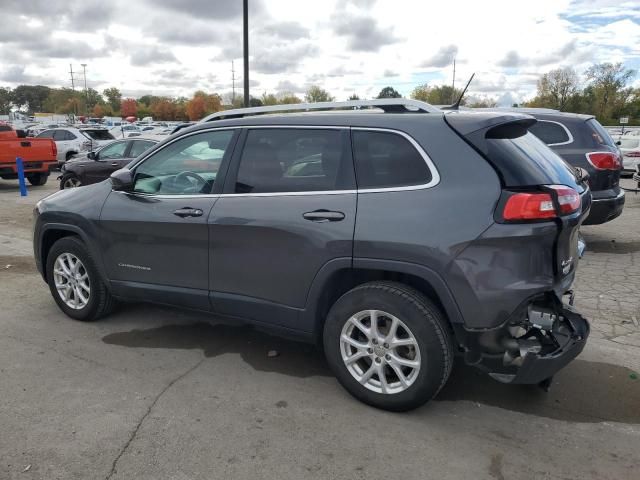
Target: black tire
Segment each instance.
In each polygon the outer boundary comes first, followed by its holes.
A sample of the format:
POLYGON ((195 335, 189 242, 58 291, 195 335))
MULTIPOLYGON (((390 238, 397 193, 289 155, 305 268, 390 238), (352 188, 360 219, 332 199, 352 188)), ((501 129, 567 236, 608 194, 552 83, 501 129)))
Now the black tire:
POLYGON ((94 261, 83 242, 78 237, 70 236, 56 241, 48 253, 46 265, 46 276, 52 296, 62 311, 68 316, 77 320, 86 321, 96 320, 108 314, 114 309, 116 302, 106 287, 99 274, 94 261), (57 258, 64 253, 70 253, 81 261, 89 277, 90 294, 87 304, 82 309, 74 309, 65 304, 57 290, 54 281, 54 264, 57 258))
POLYGON ((78 184, 74 187, 80 186, 83 184, 82 183, 78 177, 74 174, 70 173, 67 174, 63 175, 61 179, 60 180, 60 188, 61 190, 67 188, 75 188, 70 185, 66 184, 71 180, 76 180, 78 184))
POLYGON ((447 381, 453 365, 453 345, 446 318, 433 302, 420 292, 401 283, 380 281, 363 284, 354 288, 337 300, 330 310, 324 326, 323 339, 325 354, 330 367, 343 387, 362 402, 378 408, 393 411, 406 411, 419 407, 434 397, 447 381), (357 381, 347 368, 342 358, 340 347, 340 337, 344 326, 350 317, 364 310, 380 310, 397 317, 410 329, 419 346, 421 359, 421 366, 412 384, 403 391, 391 394, 378 393, 368 389, 357 381))
POLYGON ((49 177, 49 175, 45 173, 39 173, 37 174, 32 174, 27 176, 27 179, 31 185, 36 186, 40 186, 45 185, 49 177))

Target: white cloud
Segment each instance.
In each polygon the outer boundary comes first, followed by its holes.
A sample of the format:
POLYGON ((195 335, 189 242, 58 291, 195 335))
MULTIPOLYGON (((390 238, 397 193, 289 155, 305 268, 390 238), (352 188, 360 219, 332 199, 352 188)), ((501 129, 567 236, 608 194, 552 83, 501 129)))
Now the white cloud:
MULTIPOLYGON (((324 0, 321 8, 307 8, 307 3, 293 0, 251 0, 250 20, 251 79, 256 97, 264 91, 292 91, 300 94, 312 82, 318 82, 340 100, 354 92, 364 98, 375 95, 389 84, 405 95, 422 82, 451 83, 451 59, 456 56, 458 86, 476 71, 469 93, 520 100, 533 94, 538 75, 558 66, 572 66, 580 72, 595 61, 622 61, 637 64, 640 59, 640 7, 636 1, 582 0, 539 0, 532 9, 523 9, 521 3, 492 0, 464 3, 458 15, 447 2, 372 0, 324 0)), ((65 85, 70 61, 79 70, 79 63, 87 63, 87 81, 98 89, 113 86, 135 92, 190 96, 196 89, 227 91, 231 84, 231 59, 235 59, 236 85, 242 87, 240 1, 234 0, 150 0, 133 2, 124 0, 69 2, 55 0, 27 2, 30 8, 20 8, 23 2, 8 0, 3 9, 3 23, 7 26, 0 34, 0 64, 8 67, 0 85, 14 86, 20 82, 38 79, 53 86, 65 85), (21 36, 15 25, 26 25, 21 36), (21 62, 16 60, 15 51, 21 52, 21 62)))

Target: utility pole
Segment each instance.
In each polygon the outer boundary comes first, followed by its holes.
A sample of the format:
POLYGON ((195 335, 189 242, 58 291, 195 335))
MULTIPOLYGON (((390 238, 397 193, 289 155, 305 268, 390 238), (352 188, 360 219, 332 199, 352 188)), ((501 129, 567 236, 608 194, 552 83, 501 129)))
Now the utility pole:
POLYGON ((249 84, 249 47, 248 24, 248 0, 243 0, 243 44, 244 66, 244 107, 250 107, 249 84))
POLYGON ((235 77, 234 62, 232 59, 232 70, 231 68, 232 76, 232 107, 235 103, 235 77))
POLYGON ((87 64, 80 64, 83 68, 84 83, 85 101, 85 113, 88 117, 88 93, 86 79, 86 68, 87 64))
POLYGON ((455 95, 455 83, 456 65, 456 61, 454 56, 453 63, 453 71, 452 90, 452 96, 451 101, 452 105, 456 100, 455 95))
MULTIPOLYGON (((72 90, 75 95, 75 88, 74 77, 73 73, 72 64, 70 64, 70 72, 69 70, 71 80, 72 90)), ((77 105, 76 100, 74 95, 72 99, 74 107, 74 115, 77 115, 77 105)))

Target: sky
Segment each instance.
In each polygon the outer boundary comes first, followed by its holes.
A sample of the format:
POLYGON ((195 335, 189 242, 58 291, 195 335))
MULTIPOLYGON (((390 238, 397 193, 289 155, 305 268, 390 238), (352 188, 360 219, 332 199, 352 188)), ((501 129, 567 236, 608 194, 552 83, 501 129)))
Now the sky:
MULTIPOLYGON (((502 106, 532 98, 539 75, 557 67, 571 66, 581 73, 594 62, 622 62, 629 68, 640 69, 640 1, 580 0, 486 0, 478 1, 368 0, 250 0, 249 35, 251 94, 289 92, 302 96, 310 85, 320 85, 341 101, 354 93, 363 98, 372 98, 388 84, 407 97, 416 85, 452 84, 452 60, 456 57, 456 86, 462 86, 473 72, 477 74, 468 91, 471 97, 497 99, 502 106)), ((87 85, 100 91, 115 85, 125 96, 138 97, 146 94, 189 97, 198 89, 227 95, 232 89, 232 60, 235 64, 236 94, 242 95, 242 0, 85 0, 74 2, 55 0, 2 0, 2 27, 0 31, 0 86, 14 87, 20 84, 40 84, 54 87, 71 86, 69 67, 73 66, 77 86, 83 86, 82 63, 86 64, 87 85)), ((640 88, 640 74, 633 81, 640 88)))

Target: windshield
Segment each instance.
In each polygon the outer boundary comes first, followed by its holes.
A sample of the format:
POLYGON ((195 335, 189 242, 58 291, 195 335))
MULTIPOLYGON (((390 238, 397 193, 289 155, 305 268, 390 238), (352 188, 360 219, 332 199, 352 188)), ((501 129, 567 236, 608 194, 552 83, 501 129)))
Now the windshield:
POLYGON ((116 139, 107 130, 99 129, 94 130, 86 129, 81 131, 84 135, 93 140, 111 140, 116 139))

